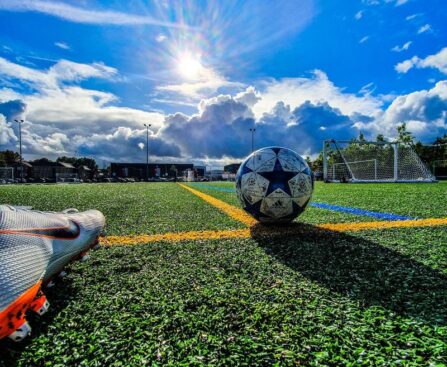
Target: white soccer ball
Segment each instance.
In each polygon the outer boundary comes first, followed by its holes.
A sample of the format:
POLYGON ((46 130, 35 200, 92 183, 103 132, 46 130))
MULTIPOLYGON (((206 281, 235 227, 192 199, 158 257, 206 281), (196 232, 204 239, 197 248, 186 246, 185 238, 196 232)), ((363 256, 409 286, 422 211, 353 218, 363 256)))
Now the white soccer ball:
POLYGON ((295 152, 289 149, 280 147, 268 147, 253 152, 241 165, 236 176, 236 191, 240 202, 245 211, 261 222, 290 222, 303 212, 310 200, 314 185, 312 172, 304 159, 295 152))

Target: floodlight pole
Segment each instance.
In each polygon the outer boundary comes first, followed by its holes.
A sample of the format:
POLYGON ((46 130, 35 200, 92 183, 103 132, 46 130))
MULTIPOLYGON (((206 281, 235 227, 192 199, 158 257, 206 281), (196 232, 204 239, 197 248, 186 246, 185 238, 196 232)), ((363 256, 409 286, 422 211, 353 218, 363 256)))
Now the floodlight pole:
POLYGON ((255 151, 254 150, 254 134, 256 130, 256 128, 251 128, 249 129, 251 133, 251 152, 255 151))
POLYGON ((149 127, 151 127, 151 124, 144 124, 145 128, 146 126, 147 133, 146 150, 146 181, 148 181, 149 175, 149 151, 148 147, 149 139, 149 127))
POLYGON ((19 120, 15 119, 14 121, 19 124, 19 150, 20 160, 21 178, 21 182, 23 182, 23 169, 22 152, 22 141, 21 126, 24 121, 25 120, 19 120))

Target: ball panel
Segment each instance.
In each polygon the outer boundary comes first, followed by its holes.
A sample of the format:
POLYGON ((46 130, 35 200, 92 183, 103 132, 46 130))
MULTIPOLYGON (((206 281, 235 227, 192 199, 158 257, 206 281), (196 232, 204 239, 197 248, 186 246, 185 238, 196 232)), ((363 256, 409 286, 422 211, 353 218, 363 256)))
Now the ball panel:
POLYGON ((293 210, 292 202, 292 198, 282 190, 278 189, 273 192, 262 200, 261 208, 261 212, 276 219, 280 219, 282 217, 292 214, 293 210))
POLYGON ((305 162, 300 156, 296 155, 293 151, 286 149, 281 149, 279 153, 278 154, 278 159, 281 164, 282 168, 284 171, 293 172, 300 172, 306 168, 306 166, 305 162))
POLYGON ((250 156, 246 164, 246 165, 250 170, 258 172, 271 172, 274 168, 277 156, 273 150, 269 149, 257 151, 250 156))
POLYGON ((254 204, 256 202, 260 200, 264 197, 268 187, 269 181, 260 175, 255 172, 251 172, 242 176, 241 181, 242 195, 250 204, 254 204))
POLYGON ((308 175, 304 173, 298 173, 298 174, 288 181, 288 183, 292 196, 292 197, 296 198, 303 197, 310 197, 310 196, 312 192, 312 178, 308 175))

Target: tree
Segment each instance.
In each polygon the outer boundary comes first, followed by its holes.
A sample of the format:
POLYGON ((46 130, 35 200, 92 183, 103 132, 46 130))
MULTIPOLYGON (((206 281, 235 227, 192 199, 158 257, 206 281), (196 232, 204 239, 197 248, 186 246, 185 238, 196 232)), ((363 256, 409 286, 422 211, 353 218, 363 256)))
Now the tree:
POLYGON ((398 137, 397 141, 405 145, 414 145, 414 139, 415 139, 413 135, 410 131, 408 131, 406 127, 406 123, 405 122, 403 123, 397 127, 398 137))
POLYGON ((4 151, 0 151, 0 166, 4 167, 13 166, 19 162, 20 162, 20 156, 17 152, 9 151, 11 150, 6 150, 4 151))
POLYGON ((378 134, 376 138, 376 142, 382 143, 386 142, 386 141, 383 134, 378 134))
POLYGON ((72 164, 73 166, 77 168, 81 166, 86 166, 95 172, 98 171, 98 167, 95 160, 91 158, 83 157, 79 158, 75 157, 69 157, 64 156, 57 158, 56 162, 63 162, 72 164))

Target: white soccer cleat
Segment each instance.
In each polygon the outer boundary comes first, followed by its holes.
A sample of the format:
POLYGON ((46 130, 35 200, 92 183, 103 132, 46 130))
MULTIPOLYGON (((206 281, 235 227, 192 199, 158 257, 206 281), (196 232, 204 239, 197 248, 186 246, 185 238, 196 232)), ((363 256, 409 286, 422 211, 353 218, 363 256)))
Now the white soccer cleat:
POLYGON ((40 291, 42 284, 54 285, 51 278, 62 271, 66 264, 85 253, 93 246, 97 244, 97 239, 105 224, 104 216, 98 211, 92 210, 81 213, 70 210, 66 213, 40 212, 0 205, 0 339, 7 336, 14 340, 19 341, 28 335, 31 329, 25 318, 26 311, 31 310, 42 316, 48 310, 49 304, 46 298, 40 291))

